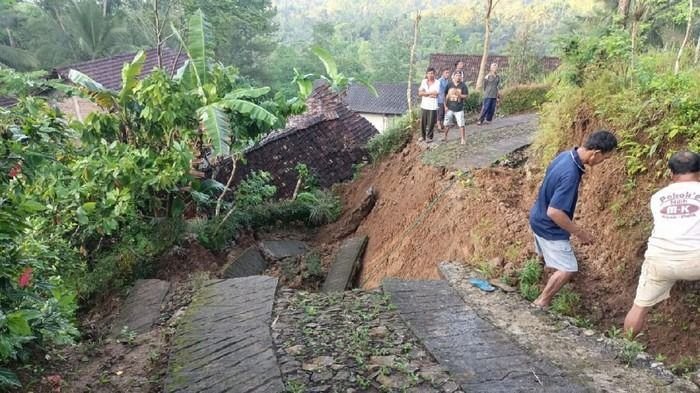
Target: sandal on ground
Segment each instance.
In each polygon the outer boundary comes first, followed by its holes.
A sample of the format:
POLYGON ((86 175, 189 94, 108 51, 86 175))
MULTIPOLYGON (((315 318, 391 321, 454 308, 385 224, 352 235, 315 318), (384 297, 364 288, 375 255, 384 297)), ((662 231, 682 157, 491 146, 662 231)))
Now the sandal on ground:
POLYGON ((496 288, 490 284, 487 280, 476 278, 470 278, 469 281, 472 285, 483 291, 487 292, 491 292, 495 291, 496 288))

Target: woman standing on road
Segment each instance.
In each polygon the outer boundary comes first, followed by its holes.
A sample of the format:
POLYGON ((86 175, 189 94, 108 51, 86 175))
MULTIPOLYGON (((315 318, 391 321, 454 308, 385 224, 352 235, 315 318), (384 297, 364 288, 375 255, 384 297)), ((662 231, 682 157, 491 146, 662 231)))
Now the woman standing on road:
POLYGON ((421 141, 432 142, 434 129, 437 118, 437 111, 438 107, 437 98, 439 94, 439 83, 435 78, 435 69, 431 67, 427 69, 426 77, 422 82, 419 89, 418 95, 422 97, 421 102, 421 141))

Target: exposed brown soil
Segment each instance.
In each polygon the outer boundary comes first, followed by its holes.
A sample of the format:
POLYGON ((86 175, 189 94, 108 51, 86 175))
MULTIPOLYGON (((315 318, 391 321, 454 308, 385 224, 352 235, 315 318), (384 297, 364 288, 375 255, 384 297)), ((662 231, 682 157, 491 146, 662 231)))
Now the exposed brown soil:
MULTIPOLYGON (((496 256, 505 259, 505 271, 513 272, 528 258, 534 256, 528 215, 543 175, 540 165, 529 163, 517 167, 524 157, 516 157, 498 167, 478 170, 466 175, 422 164, 420 159, 421 149, 411 143, 405 150, 376 165, 365 167, 358 180, 342 185, 336 189, 343 201, 345 210, 338 223, 327 226, 318 237, 318 242, 332 242, 344 220, 361 201, 367 188, 374 187, 378 193, 376 206, 357 229, 356 233, 370 236, 360 280, 364 288, 376 288, 384 277, 416 279, 438 279, 437 263, 446 260, 463 261, 472 266, 486 268, 487 262, 496 256)), ((581 272, 573 283, 573 289, 582 295, 581 315, 596 323, 602 329, 620 327, 634 296, 647 238, 652 226, 647 202, 653 191, 663 185, 663 181, 641 177, 634 187, 625 188, 624 164, 622 157, 616 157, 590 170, 585 176, 581 187, 576 220, 595 235, 596 243, 586 247, 573 241, 580 263, 581 272)), ((697 360, 700 353, 700 336, 696 334, 700 318, 700 298, 697 294, 699 283, 680 283, 673 289, 672 298, 654 309, 645 335, 641 339, 653 353, 662 353, 672 363, 689 356, 697 360)), ((578 138, 583 139, 583 125, 578 132, 578 138)), ((497 269, 496 277, 504 272, 497 269)))

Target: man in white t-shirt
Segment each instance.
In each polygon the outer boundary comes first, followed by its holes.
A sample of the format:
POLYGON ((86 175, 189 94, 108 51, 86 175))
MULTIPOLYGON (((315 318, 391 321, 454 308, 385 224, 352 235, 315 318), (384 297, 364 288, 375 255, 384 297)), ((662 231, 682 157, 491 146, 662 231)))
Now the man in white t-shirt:
POLYGON ((425 140, 427 142, 431 142, 433 138, 434 129, 437 119, 438 99, 440 82, 435 77, 435 69, 431 67, 427 69, 426 77, 420 85, 418 95, 422 97, 421 102, 421 140, 425 140))
POLYGON ((650 307, 670 297, 670 290, 677 280, 700 280, 700 156, 692 152, 677 152, 670 158, 669 165, 672 175, 672 183, 652 196, 650 204, 654 221, 654 226, 649 240, 634 302, 625 319, 624 330, 635 335, 641 331, 650 307))

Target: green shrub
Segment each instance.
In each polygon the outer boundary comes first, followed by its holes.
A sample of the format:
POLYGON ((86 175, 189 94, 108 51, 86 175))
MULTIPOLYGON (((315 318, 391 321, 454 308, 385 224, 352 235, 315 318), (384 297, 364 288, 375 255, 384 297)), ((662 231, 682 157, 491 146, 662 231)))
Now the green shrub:
POLYGON ((467 114, 474 113, 480 113, 482 107, 483 95, 480 91, 470 90, 467 98, 465 101, 465 111, 467 114))
POLYGON ((530 301, 534 301, 540 294, 540 290, 538 286, 543 270, 541 263, 536 259, 528 259, 525 263, 519 274, 520 288, 520 292, 523 297, 530 301))
POLYGON ((342 207, 338 198, 331 193, 326 191, 315 190, 311 192, 303 192, 298 194, 296 200, 285 200, 270 202, 234 210, 224 222, 225 213, 219 217, 204 221, 199 221, 191 227, 195 231, 198 241, 205 247, 214 251, 222 250, 243 229, 257 229, 282 224, 292 225, 299 224, 313 227, 323 225, 337 219, 342 211, 342 207))
POLYGON ((537 110, 547 100, 547 96, 550 86, 543 84, 531 84, 527 85, 520 85, 507 88, 502 91, 499 106, 499 112, 507 115, 537 110))
POLYGON ((627 365, 631 365, 636 359, 639 354, 645 350, 645 346, 641 343, 630 338, 623 338, 623 343, 622 348, 620 351, 620 357, 627 365))
POLYGON ((580 303, 580 295, 569 288, 564 286, 557 294, 552 301, 551 310, 559 314, 570 316, 574 316, 577 309, 580 303))
POLYGON ((411 139, 415 124, 411 124, 409 115, 407 114, 400 118, 390 127, 383 132, 370 139, 367 144, 367 148, 373 161, 376 162, 388 155, 402 150, 411 139))
POLYGON ((257 171, 250 174, 236 187, 234 195, 234 204, 236 209, 244 209, 265 203, 270 201, 277 191, 276 187, 271 184, 272 178, 268 172, 262 171, 257 171))

